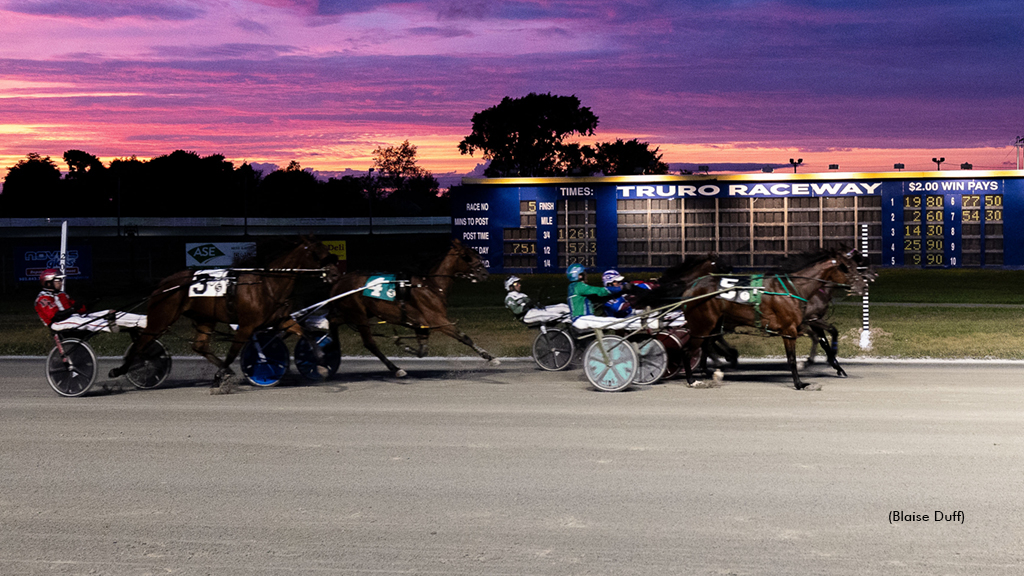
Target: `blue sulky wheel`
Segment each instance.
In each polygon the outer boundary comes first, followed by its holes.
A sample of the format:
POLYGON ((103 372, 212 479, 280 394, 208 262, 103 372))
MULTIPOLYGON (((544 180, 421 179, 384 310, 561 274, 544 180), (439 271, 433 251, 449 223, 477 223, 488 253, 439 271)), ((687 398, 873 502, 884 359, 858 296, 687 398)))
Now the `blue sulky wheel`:
POLYGON ((240 355, 241 370, 246 379, 253 385, 267 387, 276 385, 287 372, 290 364, 290 357, 288 349, 283 341, 280 333, 275 331, 262 331, 254 334, 252 338, 243 348, 240 355))
POLYGON ((624 389, 632 384, 639 368, 639 357, 634 345, 621 337, 609 335, 598 338, 588 346, 584 354, 583 365, 586 376, 593 386, 599 390, 612 392, 624 389))
POLYGON ((296 342, 294 353, 296 368, 301 375, 309 380, 320 381, 336 373, 340 366, 341 360, 340 346, 327 334, 323 334, 318 337, 314 335, 316 343, 320 348, 323 354, 324 365, 327 374, 321 374, 312 348, 307 338, 301 338, 296 342))

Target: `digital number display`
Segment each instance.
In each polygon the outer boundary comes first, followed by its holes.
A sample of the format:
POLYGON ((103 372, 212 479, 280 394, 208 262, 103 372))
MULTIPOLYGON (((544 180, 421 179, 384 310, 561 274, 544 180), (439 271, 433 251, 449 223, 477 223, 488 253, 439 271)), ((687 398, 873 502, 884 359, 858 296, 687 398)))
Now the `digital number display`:
POLYGON ((944 251, 945 230, 943 223, 944 217, 945 197, 936 195, 929 195, 924 197, 925 219, 923 226, 923 237, 925 256, 924 265, 929 266, 943 266, 946 262, 944 251))

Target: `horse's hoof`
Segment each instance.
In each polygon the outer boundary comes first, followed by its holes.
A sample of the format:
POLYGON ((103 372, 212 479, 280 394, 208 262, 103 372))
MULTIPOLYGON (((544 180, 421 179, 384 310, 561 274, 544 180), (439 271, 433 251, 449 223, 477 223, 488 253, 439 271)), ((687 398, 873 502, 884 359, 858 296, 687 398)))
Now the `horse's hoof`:
POLYGON ((398 369, 398 370, 394 372, 394 376, 398 378, 403 378, 407 376, 407 372, 406 371, 402 369, 398 369))
POLYGON ((320 365, 316 369, 317 373, 321 379, 326 379, 329 375, 329 371, 327 367, 320 365))
POLYGON ((488 362, 489 365, 493 366, 497 366, 501 365, 501 364, 500 360, 496 358, 491 358, 488 362))
POLYGON ((837 370, 837 377, 841 378, 845 378, 847 377, 847 373, 843 370, 839 370, 838 372, 837 370))
POLYGON ((110 370, 108 374, 108 378, 114 379, 120 377, 123 373, 120 367, 116 368, 114 368, 110 370))
POLYGON ((706 383, 705 382, 700 380, 695 380, 697 381, 687 383, 687 386, 691 388, 706 388, 708 387, 706 383))
POLYGON ((796 366, 798 371, 803 371, 806 366, 805 362, 799 361, 796 364, 796 366))
POLYGON ((818 391, 822 390, 822 386, 819 384, 802 384, 795 389, 803 391, 818 391))
POLYGON ((724 372, 720 370, 715 370, 713 374, 713 381, 716 383, 721 383, 724 379, 724 372))

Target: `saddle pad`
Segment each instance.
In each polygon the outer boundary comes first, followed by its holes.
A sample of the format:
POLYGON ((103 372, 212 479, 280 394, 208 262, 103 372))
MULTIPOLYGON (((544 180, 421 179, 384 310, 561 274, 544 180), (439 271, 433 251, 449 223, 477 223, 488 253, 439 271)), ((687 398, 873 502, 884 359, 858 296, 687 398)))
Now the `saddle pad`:
POLYGON ((539 308, 534 308, 527 311, 522 321, 529 326, 553 322, 564 321, 568 319, 570 311, 568 304, 557 304, 539 308))
POLYGON ((231 271, 224 269, 214 269, 197 272, 193 275, 192 282, 189 286, 189 297, 221 297, 226 295, 230 285, 233 280, 229 275, 231 271))
POLYGON ((389 302, 393 301, 398 294, 398 282, 395 282, 395 274, 382 274, 375 276, 371 276, 365 280, 368 285, 379 278, 385 281, 383 284, 379 284, 371 288, 363 289, 363 295, 380 300, 386 300, 389 302))
POLYGON ((742 284, 743 280, 735 277, 726 277, 721 279, 719 283, 719 290, 727 290, 716 297, 740 304, 757 305, 760 303, 761 295, 764 289, 763 284, 763 275, 752 275, 749 280, 749 284, 742 284))

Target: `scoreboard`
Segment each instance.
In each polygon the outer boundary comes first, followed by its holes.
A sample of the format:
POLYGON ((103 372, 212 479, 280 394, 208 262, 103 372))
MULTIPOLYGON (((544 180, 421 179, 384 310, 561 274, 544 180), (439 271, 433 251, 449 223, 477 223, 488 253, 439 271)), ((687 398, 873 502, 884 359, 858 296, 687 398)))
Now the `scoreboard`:
POLYGON ((1024 267, 1024 171, 957 171, 945 172, 624 176, 613 177, 468 179, 452 191, 452 235, 478 250, 491 272, 557 272, 576 262, 595 269, 647 270, 668 267, 689 254, 719 253, 738 267, 768 266, 787 255, 819 248, 861 246, 861 229, 867 224, 870 256, 875 264, 887 267, 1024 267))
POLYGON ((1019 230, 1023 224, 1021 179, 972 179, 928 180, 922 179, 902 182, 883 198, 883 266, 941 267, 1018 266, 1024 264, 1019 230))

